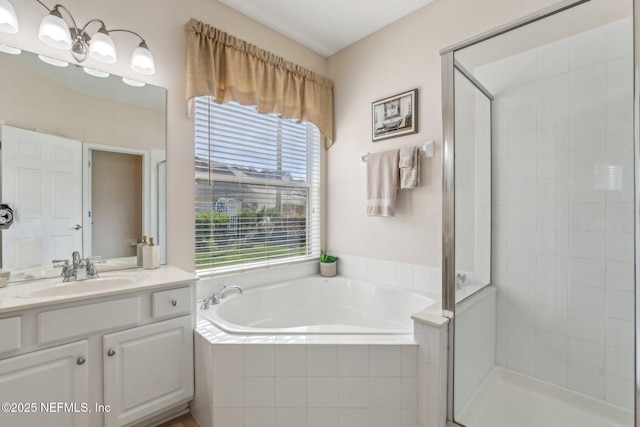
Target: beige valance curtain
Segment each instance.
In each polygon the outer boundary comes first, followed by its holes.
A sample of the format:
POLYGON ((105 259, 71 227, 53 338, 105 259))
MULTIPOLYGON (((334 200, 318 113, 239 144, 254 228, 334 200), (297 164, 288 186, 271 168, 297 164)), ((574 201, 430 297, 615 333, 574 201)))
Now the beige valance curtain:
POLYGON ((185 27, 187 38, 187 102, 198 96, 211 96, 219 103, 235 101, 243 105, 255 105, 260 113, 276 113, 285 118, 291 118, 314 123, 325 138, 325 147, 329 148, 334 138, 333 111, 333 82, 324 77, 217 29, 191 18, 185 27))

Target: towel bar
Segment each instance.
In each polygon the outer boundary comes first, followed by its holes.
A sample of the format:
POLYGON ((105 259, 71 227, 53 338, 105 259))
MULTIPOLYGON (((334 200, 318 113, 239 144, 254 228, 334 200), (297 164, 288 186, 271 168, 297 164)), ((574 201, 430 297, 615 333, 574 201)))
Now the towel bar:
MULTIPOLYGON (((425 153, 425 157, 430 158, 430 157, 434 157, 434 142, 435 141, 431 140, 425 142, 422 147, 423 152, 425 153)), ((360 157, 362 162, 366 162, 367 159, 370 153, 368 153, 360 157)))

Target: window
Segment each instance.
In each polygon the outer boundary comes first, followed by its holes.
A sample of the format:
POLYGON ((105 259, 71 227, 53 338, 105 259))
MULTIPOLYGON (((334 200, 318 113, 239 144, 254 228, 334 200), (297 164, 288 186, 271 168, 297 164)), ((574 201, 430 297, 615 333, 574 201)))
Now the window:
POLYGON ((195 103, 195 131, 196 241, 196 271, 200 273, 225 271, 312 258, 319 256, 320 233, 319 160, 320 152, 319 131, 313 124, 281 119, 275 115, 258 113, 255 108, 243 106, 232 102, 221 105, 211 101, 208 97, 199 97, 195 103))

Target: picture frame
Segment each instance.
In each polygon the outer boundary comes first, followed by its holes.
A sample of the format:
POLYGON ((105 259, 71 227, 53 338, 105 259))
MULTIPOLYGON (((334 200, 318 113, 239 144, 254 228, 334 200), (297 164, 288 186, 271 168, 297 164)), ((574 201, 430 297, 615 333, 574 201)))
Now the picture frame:
POLYGON ((372 103, 372 140, 373 142, 405 135, 418 133, 418 88, 399 94, 376 101, 372 103))

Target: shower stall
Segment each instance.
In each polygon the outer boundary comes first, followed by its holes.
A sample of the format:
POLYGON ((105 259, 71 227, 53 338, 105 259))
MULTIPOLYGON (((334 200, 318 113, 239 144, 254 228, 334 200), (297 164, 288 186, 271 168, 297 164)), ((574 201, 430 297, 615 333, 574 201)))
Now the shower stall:
POLYGON ((638 55, 634 53, 634 11, 639 14, 640 0, 576 0, 563 2, 442 51, 444 192, 443 221, 443 305, 450 318, 447 417, 451 425, 474 427, 639 427, 635 412, 638 390, 636 372, 636 269, 638 181, 637 86, 638 55))

